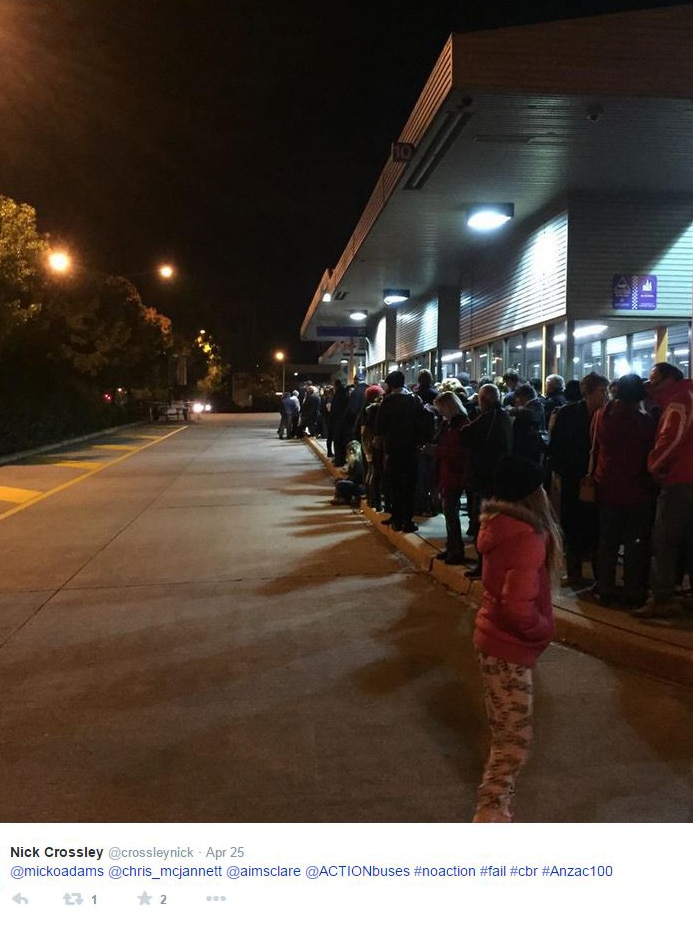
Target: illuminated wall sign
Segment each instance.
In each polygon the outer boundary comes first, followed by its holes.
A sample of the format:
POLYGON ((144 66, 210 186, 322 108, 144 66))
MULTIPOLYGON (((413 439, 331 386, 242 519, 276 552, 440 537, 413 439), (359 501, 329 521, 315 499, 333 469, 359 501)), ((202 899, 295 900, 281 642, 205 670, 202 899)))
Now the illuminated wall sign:
POLYGON ((632 275, 618 274, 613 276, 613 310, 653 310, 657 308, 657 277, 652 275, 632 275))

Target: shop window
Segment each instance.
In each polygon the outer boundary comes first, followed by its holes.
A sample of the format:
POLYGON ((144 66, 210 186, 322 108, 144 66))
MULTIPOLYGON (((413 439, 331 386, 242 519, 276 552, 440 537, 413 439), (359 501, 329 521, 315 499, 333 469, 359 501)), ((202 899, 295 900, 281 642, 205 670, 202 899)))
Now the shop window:
POLYGON ((573 360, 574 378, 580 379, 591 372, 602 374, 603 367, 602 356, 602 341, 598 340, 586 342, 576 339, 573 360))
POLYGON ((631 372, 631 365, 628 358, 628 347, 627 343, 628 337, 623 336, 608 338, 606 341, 606 375, 610 380, 617 379, 631 372))
POLYGON ((554 372, 562 376, 566 377, 566 350, 567 326, 565 322, 554 325, 551 334, 551 343, 547 347, 547 352, 552 354, 553 361, 546 372, 554 372))
POLYGON ((686 376, 690 376, 690 329, 688 324, 669 326, 668 333, 668 348, 667 361, 683 371, 686 376))
POLYGON ((543 339, 542 328, 527 331, 525 342, 525 377, 529 380, 534 378, 539 379, 543 379, 542 363, 543 353, 543 339))
POLYGON ((490 368, 491 370, 490 362, 489 349, 487 345, 475 348, 475 353, 477 361, 477 367, 479 371, 479 378, 491 375, 490 368))
POLYGON ((494 380, 500 379, 505 371, 504 360, 504 341, 500 340, 493 343, 490 348, 490 374, 494 380))
POLYGON ((510 336, 508 343, 508 358, 507 369, 511 369, 518 373, 522 379, 525 375, 524 350, 524 334, 510 336))
POLYGON ((632 335, 632 349, 631 372, 638 375, 642 378, 647 379, 650 369, 655 362, 656 352, 656 334, 655 330, 646 330, 632 335))
POLYGON ((462 365, 462 371, 466 372, 469 376, 471 381, 474 379, 473 366, 473 354, 471 350, 466 350, 463 352, 462 365))

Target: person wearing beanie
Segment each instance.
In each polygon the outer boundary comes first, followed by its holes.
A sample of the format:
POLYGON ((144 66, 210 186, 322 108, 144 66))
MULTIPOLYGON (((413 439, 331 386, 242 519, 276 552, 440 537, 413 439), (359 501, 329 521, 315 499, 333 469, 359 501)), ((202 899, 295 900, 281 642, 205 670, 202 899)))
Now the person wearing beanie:
POLYGON ((483 557, 483 599, 475 619, 473 642, 480 667, 486 712, 490 727, 491 743, 479 790, 474 822, 513 822, 511 803, 517 777, 527 758, 532 737, 532 670, 539 656, 552 641, 554 630, 551 585, 560 575, 562 564, 561 534, 542 484, 542 468, 526 458, 506 456, 500 459, 495 470, 493 496, 483 506, 477 545, 483 557))

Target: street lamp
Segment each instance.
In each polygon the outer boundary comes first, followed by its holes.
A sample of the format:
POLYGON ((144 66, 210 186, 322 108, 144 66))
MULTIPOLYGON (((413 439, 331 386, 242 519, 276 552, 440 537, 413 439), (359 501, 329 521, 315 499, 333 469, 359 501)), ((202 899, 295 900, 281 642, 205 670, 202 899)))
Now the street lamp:
POLYGON ((71 266, 71 259, 69 254, 64 251, 51 251, 48 255, 47 262, 51 271, 58 274, 64 274, 68 272, 71 266))
POLYGON ((175 275, 175 269, 172 265, 168 264, 163 264, 158 267, 158 273, 161 278, 169 280, 175 275))
POLYGON ((274 355, 274 359, 282 364, 282 393, 286 392, 285 383, 285 361, 286 357, 284 351, 276 351, 274 355))

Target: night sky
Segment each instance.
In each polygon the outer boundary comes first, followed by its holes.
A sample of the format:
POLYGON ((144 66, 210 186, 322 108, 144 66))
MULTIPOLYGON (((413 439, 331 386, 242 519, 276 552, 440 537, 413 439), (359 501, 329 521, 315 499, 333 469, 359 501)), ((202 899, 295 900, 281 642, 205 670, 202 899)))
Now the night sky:
POLYGON ((225 0, 0 0, 0 193, 36 207, 40 229, 77 254, 85 267, 132 276, 147 302, 172 317, 178 329, 208 328, 237 369, 269 360, 275 347, 287 349, 290 359, 316 360, 317 346, 299 344, 299 327, 324 269, 336 263, 449 33, 621 10, 674 5, 666 2, 523 2, 321 2, 225 0), (163 289, 145 272, 163 258, 175 263, 181 274, 175 286, 163 289))

